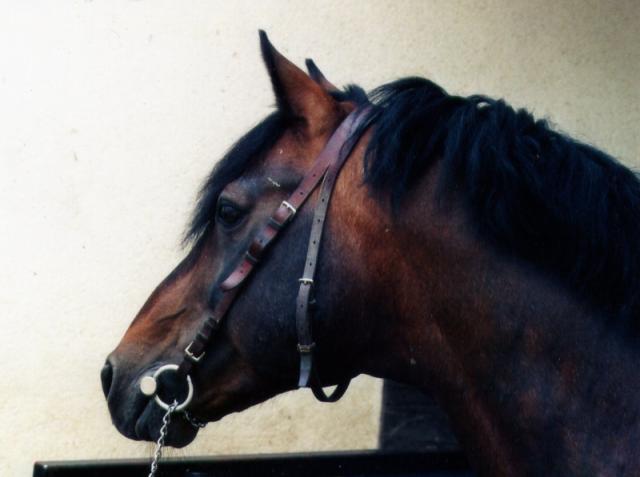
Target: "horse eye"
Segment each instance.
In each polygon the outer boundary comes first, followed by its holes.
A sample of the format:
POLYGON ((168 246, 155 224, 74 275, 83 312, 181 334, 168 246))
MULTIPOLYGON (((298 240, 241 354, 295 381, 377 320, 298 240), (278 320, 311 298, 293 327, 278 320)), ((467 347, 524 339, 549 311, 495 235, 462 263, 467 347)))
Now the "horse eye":
POLYGON ((243 212, 239 209, 233 205, 228 203, 222 203, 218 205, 217 214, 217 218, 219 222, 223 225, 227 227, 231 227, 239 223, 243 216, 243 212))

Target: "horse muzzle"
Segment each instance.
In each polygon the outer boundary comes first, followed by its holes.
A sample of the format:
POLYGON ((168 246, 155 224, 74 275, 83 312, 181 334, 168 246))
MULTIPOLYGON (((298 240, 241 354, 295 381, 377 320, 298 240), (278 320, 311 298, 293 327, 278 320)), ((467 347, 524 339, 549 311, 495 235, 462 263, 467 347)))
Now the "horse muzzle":
POLYGON ((174 413, 169 431, 166 437, 166 444, 175 447, 183 447, 194 441, 199 428, 204 426, 185 412, 193 397, 194 389, 190 381, 178 381, 173 371, 176 365, 164 365, 153 371, 146 370, 142 373, 130 372, 127 367, 110 356, 103 367, 101 373, 102 388, 106 398, 112 421, 117 430, 126 437, 135 440, 156 441, 159 435, 163 416, 167 410, 163 407, 177 399, 181 412, 174 413), (144 394, 141 388, 141 383, 146 383, 148 393, 150 380, 154 380, 155 388, 152 396, 144 394))

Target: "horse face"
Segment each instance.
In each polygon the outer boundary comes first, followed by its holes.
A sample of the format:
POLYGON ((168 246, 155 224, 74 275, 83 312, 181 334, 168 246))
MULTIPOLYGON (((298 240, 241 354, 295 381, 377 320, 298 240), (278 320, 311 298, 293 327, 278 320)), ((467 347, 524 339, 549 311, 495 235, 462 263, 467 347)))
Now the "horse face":
MULTIPOLYGON (((217 191, 208 208, 204 203, 205 227, 189 254, 149 297, 116 349, 109 357, 102 373, 103 386, 113 421, 120 432, 132 439, 154 440, 158 435, 163 411, 139 390, 139 380, 164 364, 180 362, 184 350, 211 309, 221 297, 218 286, 239 261, 253 238, 276 208, 293 190, 350 107, 333 100, 326 90, 278 53, 262 34, 262 51, 276 94, 283 129, 268 150, 259 152, 244 171, 217 191)), ((201 420, 216 420, 231 412, 239 411, 296 386, 298 365, 295 324, 295 303, 297 280, 303 268, 311 213, 306 207, 302 210, 270 250, 264 261, 244 286, 192 376, 196 393, 188 409, 201 420)), ((181 446, 190 443, 198 431, 181 415, 176 415, 166 440, 170 445, 181 446)), ((184 383, 175 383, 176 394, 180 393, 184 383)))

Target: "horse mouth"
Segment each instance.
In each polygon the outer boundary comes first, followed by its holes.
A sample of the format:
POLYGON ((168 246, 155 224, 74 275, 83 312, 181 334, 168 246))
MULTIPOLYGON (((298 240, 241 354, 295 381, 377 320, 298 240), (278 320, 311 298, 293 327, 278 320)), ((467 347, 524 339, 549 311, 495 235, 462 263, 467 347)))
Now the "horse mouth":
MULTIPOLYGON (((122 435, 132 440, 156 442, 159 437, 165 411, 158 406, 154 400, 136 393, 135 397, 123 400, 116 400, 114 395, 109 397, 108 402, 113 424, 122 435)), ((191 443, 196 437, 198 429, 188 422, 181 413, 174 413, 171 417, 167 430, 167 434, 165 438, 165 444, 177 448, 183 447, 191 443)))
MULTIPOLYGON (((163 424, 163 418, 166 412, 158 406, 153 400, 149 400, 143 408, 133 425, 133 439, 138 440, 153 441, 157 441, 160 436, 160 431, 163 424)), ((196 437, 199 429, 187 421, 181 413, 175 413, 171 415, 165 439, 165 444, 169 446, 179 448, 184 447, 191 443, 196 437)))

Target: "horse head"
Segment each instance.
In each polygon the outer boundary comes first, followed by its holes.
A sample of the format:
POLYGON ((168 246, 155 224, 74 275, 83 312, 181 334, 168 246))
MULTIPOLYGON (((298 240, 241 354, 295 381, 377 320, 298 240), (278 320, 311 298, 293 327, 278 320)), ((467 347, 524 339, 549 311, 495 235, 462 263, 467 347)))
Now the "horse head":
MULTIPOLYGON (((221 299, 220 285, 242 258, 251 242, 270 216, 297 186, 336 128, 357 105, 357 101, 338 92, 309 59, 312 78, 280 54, 262 32, 261 43, 263 58, 275 92, 277 109, 236 143, 215 168, 203 187, 189 233, 191 247, 187 256, 158 286, 138 313, 118 346, 109 356, 102 372, 103 387, 114 424, 125 436, 135 439, 153 439, 157 436, 163 411, 139 391, 139 381, 165 364, 178 362, 206 316, 221 299)), ((296 387, 298 376, 298 358, 295 311, 298 280, 303 270, 313 207, 313 203, 302 208, 243 288, 221 325, 221 329, 191 377, 196 392, 189 412, 200 420, 213 421, 296 387)), ((335 289, 333 269, 340 264, 342 274, 351 274, 338 250, 350 236, 336 227, 339 221, 347 220, 348 211, 330 211, 331 226, 328 232, 335 252, 324 252, 317 272, 320 279, 314 289, 314 333, 323 346, 317 352, 325 383, 329 384, 350 378, 356 371, 349 358, 359 351, 346 337, 352 334, 353 321, 343 318, 354 306, 345 301, 361 285, 345 280, 339 290, 335 289)), ((167 441, 173 445, 185 445, 195 437, 196 429, 183 418, 175 418, 167 441)), ((177 394, 185 390, 180 383, 165 383, 165 388, 174 387, 177 394)), ((348 186, 340 183, 337 191, 348 186)))

